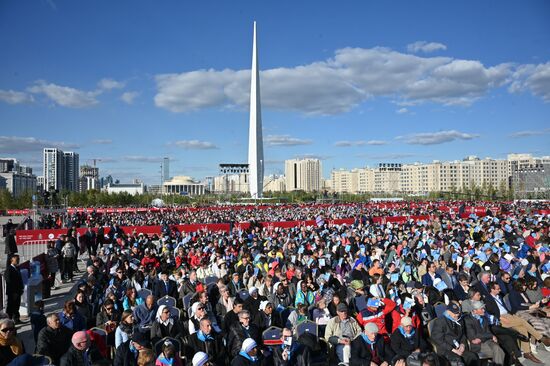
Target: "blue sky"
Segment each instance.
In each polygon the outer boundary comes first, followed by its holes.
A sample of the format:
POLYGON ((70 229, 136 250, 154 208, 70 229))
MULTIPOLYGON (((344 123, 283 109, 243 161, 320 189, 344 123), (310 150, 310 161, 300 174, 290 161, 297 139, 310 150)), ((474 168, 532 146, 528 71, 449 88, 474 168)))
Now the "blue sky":
POLYGON ((0 2, 0 156, 13 156, 41 171, 41 148, 52 145, 80 153, 81 165, 97 157, 101 175, 111 174, 124 182, 138 177, 149 183, 159 183, 162 156, 171 157, 171 175, 188 175, 198 178, 216 174, 218 163, 247 162, 249 68, 251 63, 252 23, 257 20, 258 28, 266 173, 284 173, 284 160, 296 157, 318 157, 323 159, 324 175, 328 177, 331 169, 373 166, 380 162, 424 162, 460 159, 468 155, 501 158, 513 152, 550 155, 550 9, 549 1, 438 1, 260 1, 27 1, 5 0, 0 2))

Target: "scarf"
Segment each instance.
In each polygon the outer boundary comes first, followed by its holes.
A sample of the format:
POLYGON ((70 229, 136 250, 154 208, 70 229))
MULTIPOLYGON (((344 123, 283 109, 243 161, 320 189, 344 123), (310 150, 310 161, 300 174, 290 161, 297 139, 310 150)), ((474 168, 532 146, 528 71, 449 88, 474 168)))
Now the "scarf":
POLYGON ((214 339, 209 333, 208 335, 204 334, 200 329, 197 333, 197 337, 200 341, 204 342, 209 341, 213 341, 214 339))
POLYGON ((120 326, 121 331, 125 333, 129 336, 131 336, 133 333, 133 326, 124 322, 122 322, 121 321, 120 326))
POLYGON ((24 354, 22 342, 17 338, 15 336, 10 339, 2 337, 0 337, 0 346, 10 346, 11 351, 17 356, 24 354))
POLYGON ((479 315, 473 314, 471 314, 472 316, 473 317, 480 322, 480 325, 483 326, 484 319, 485 318, 479 315))
POLYGON ((402 326, 399 326, 398 328, 401 333, 404 337, 406 339, 411 338, 413 337, 415 333, 415 329, 413 328, 409 334, 406 333, 402 326))
POLYGON ((459 326, 461 326, 461 325, 458 320, 456 320, 449 315, 447 311, 445 311, 444 314, 445 317, 451 321, 459 326))
POLYGON ((362 333, 361 335, 363 339, 366 343, 370 345, 371 350, 374 350, 375 341, 371 341, 365 333, 362 333))
POLYGON ((159 363, 164 366, 172 366, 174 362, 174 358, 166 358, 166 356, 162 354, 157 359, 157 363, 159 363))
POLYGON ((240 355, 252 362, 256 362, 258 359, 258 357, 256 356, 251 356, 247 353, 246 352, 241 350, 239 353, 239 355, 240 355))

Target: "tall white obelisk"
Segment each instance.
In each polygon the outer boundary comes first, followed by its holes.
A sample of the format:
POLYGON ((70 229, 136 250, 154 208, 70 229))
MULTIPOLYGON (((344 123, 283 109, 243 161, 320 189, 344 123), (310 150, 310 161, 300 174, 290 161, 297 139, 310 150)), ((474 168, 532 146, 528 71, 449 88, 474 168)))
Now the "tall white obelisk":
POLYGON ((252 198, 262 198, 263 192, 264 165, 263 148, 260 96, 260 85, 258 61, 256 35, 256 22, 254 22, 253 48, 252 57, 251 77, 250 100, 249 133, 249 149, 248 153, 249 175, 249 183, 250 193, 252 198))

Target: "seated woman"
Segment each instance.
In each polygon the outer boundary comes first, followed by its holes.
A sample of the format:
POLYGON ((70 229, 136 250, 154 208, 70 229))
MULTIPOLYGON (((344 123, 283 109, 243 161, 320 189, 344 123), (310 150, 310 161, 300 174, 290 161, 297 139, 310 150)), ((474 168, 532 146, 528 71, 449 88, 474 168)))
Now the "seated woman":
POLYGON ((295 331, 298 325, 308 320, 308 307, 302 303, 298 303, 296 309, 291 312, 288 318, 287 322, 286 327, 295 331))
POLYGON ((115 347, 117 348, 123 343, 130 339, 133 333, 133 326, 134 320, 132 311, 126 309, 122 314, 120 323, 115 332, 115 347))
POLYGON ((155 366, 182 366, 180 358, 176 351, 176 348, 173 343, 169 340, 165 340, 163 344, 161 353, 156 360, 155 366))
POLYGON ((313 311, 313 320, 318 326, 319 330, 319 334, 324 334, 325 329, 328 322, 331 318, 330 312, 327 308, 326 304, 326 300, 323 298, 316 303, 316 307, 313 311))
POLYGON ((63 310, 58 314, 61 325, 62 325, 74 332, 84 330, 86 329, 85 319, 77 312, 74 300, 69 300, 65 302, 63 310))
POLYGON ((131 287, 126 290, 126 293, 123 299, 122 305, 124 310, 129 310, 133 311, 138 306, 144 302, 138 295, 136 289, 132 287, 131 287))
POLYGON ((155 321, 152 324, 150 332, 151 338, 153 345, 160 340, 165 337, 177 338, 178 339, 182 337, 182 332, 183 330, 179 322, 179 319, 175 319, 171 317, 170 308, 164 305, 162 305, 158 308, 155 321))
MULTIPOLYGON (((526 293, 527 287, 527 281, 523 279, 518 279, 513 284, 509 296, 510 304, 512 309, 511 313, 519 316, 531 324, 535 329, 544 334, 550 334, 550 319, 545 317, 540 317, 536 316, 536 312, 543 308, 548 301, 546 298, 533 303, 530 302, 526 293)), ((532 281, 536 285, 536 281, 532 281)))
POLYGON ((115 346, 115 331, 119 321, 120 321, 120 313, 115 310, 114 304, 112 300, 106 299, 104 303, 96 317, 96 326, 104 329, 108 333, 107 338, 107 346, 115 346))
POLYGON ((23 344, 20 339, 17 338, 16 333, 15 323, 10 318, 0 319, 0 365, 6 365, 10 363, 13 359, 25 353, 25 350, 23 344))
POLYGON ((76 311, 83 317, 85 322, 86 328, 90 328, 93 327, 92 308, 88 301, 87 297, 84 291, 78 290, 74 298, 75 306, 76 311))

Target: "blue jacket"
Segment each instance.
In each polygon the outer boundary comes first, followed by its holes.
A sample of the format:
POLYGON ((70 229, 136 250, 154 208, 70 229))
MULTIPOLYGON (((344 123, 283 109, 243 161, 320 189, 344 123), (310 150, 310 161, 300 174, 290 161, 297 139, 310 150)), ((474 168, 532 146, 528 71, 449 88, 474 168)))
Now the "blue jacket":
POLYGON ((156 303, 150 311, 144 303, 137 307, 134 311, 134 316, 136 324, 141 328, 148 326, 151 326, 156 317, 157 307, 156 303))
POLYGON ((72 318, 68 317, 63 311, 58 314, 61 325, 62 325, 71 330, 74 332, 84 330, 86 330, 86 326, 84 318, 77 312, 75 312, 72 318))

